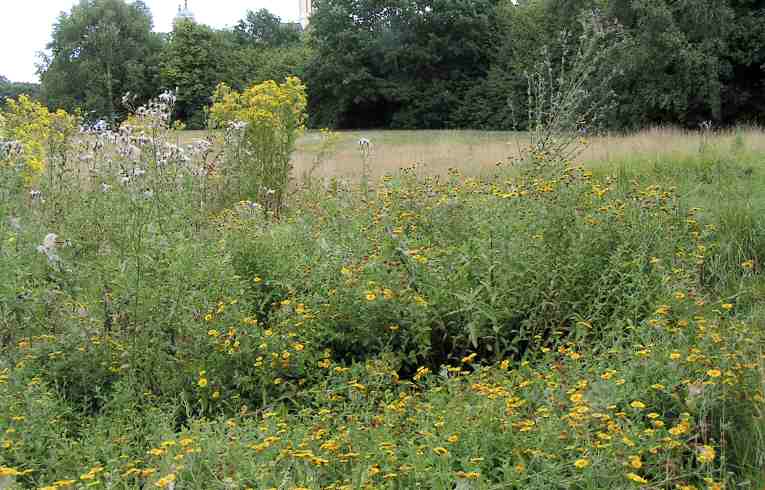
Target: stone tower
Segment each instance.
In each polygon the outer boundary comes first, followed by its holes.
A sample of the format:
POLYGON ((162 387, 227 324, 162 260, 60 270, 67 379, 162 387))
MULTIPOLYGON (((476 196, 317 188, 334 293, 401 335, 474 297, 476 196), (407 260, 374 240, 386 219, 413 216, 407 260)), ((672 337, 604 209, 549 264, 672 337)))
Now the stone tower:
POLYGON ((304 28, 308 25, 310 16, 313 12, 313 4, 312 0, 298 0, 299 6, 300 17, 299 19, 301 24, 304 28))
POLYGON ((178 5, 178 11, 174 19, 174 24, 184 21, 189 21, 194 22, 194 16, 188 6, 188 0, 185 0, 183 5, 178 5))

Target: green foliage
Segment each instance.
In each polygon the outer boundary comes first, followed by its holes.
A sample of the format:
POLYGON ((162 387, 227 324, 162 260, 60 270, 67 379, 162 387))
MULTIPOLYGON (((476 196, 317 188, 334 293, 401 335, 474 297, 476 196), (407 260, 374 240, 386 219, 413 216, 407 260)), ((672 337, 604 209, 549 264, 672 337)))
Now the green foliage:
POLYGON ((304 78, 305 67, 312 55, 311 49, 304 43, 291 44, 293 45, 274 47, 248 47, 232 46, 230 51, 232 72, 230 79, 230 85, 238 90, 242 90, 253 84, 257 84, 269 81, 281 82, 290 77, 304 78))
POLYGON ((57 167, 64 164, 69 155, 71 140, 79 125, 79 118, 62 110, 51 113, 44 105, 31 99, 24 94, 17 99, 9 99, 6 103, 7 110, 0 114, 0 138, 8 139, 21 146, 20 158, 8 163, 20 165, 27 184, 35 184, 45 171, 50 180, 61 177, 57 167))
MULTIPOLYGON (((690 209, 686 191, 705 184, 701 156, 676 176, 667 169, 602 177, 549 163, 563 174, 542 176, 502 174, 479 181, 454 173, 444 182, 407 173, 382 180, 370 196, 357 189, 307 194, 280 223, 270 223, 244 205, 184 225, 197 210, 183 203, 191 190, 161 185, 168 174, 149 168, 142 184, 162 191, 160 201, 176 209, 172 215, 154 212, 154 203, 134 203, 129 189, 81 189, 83 201, 56 226, 72 244, 60 250, 62 269, 22 266, 46 259, 30 250, 37 228, 34 209, 25 211, 18 256, 1 249, 9 270, 26 270, 25 287, 34 290, 23 310, 38 302, 42 310, 14 325, 17 338, 6 344, 7 364, 0 376, 0 428, 4 434, 0 463, 20 488, 33 488, 71 480, 108 482, 127 487, 177 483, 201 490, 222 479, 253 489, 278 485, 330 488, 445 486, 470 482, 472 488, 616 487, 668 479, 683 485, 736 484, 760 466, 763 442, 759 336, 742 308, 713 301, 715 284, 703 282, 703 267, 716 261, 718 243, 739 240, 714 224, 714 211, 690 209), (135 260, 143 260, 144 276, 135 284, 135 260), (141 242, 120 251, 125 239, 141 242), (88 229, 99 222, 100 235, 88 229), (131 303, 140 290, 140 305, 131 303)), ((714 173, 727 184, 740 183, 745 175, 735 171, 714 173)))
MULTIPOLYGON (((218 30, 192 22, 181 22, 169 36, 151 33, 151 16, 144 3, 119 0, 83 0, 57 21, 41 70, 41 96, 51 108, 82 109, 86 119, 122 117, 126 114, 119 100, 129 90, 140 104, 162 89, 179 89, 176 117, 195 129, 205 127, 204 109, 215 86, 222 81, 237 90, 270 80, 280 82, 293 75, 307 81, 312 126, 340 128, 434 128, 527 129, 528 78, 542 58, 556 74, 566 65, 565 50, 584 45, 579 38, 589 30, 581 18, 595 16, 608 33, 618 26, 619 37, 606 36, 596 65, 588 67, 598 74, 583 91, 611 90, 615 103, 602 123, 610 129, 634 129, 662 123, 694 127, 707 120, 719 125, 762 121, 763 56, 759 48, 765 38, 762 4, 748 0, 700 1, 639 0, 552 0, 512 1, 397 0, 392 2, 337 0, 316 0, 309 30, 305 32, 296 24, 286 23, 266 10, 248 11, 234 28, 218 30)), ((0 83, 0 99, 26 92, 36 96, 35 85, 0 83)))
POLYGON ((307 69, 306 78, 310 93, 312 125, 346 127, 444 128, 458 125, 452 114, 462 102, 462 96, 475 80, 485 76, 488 69, 489 53, 496 30, 496 1, 464 2, 439 1, 431 2, 400 1, 384 4, 371 1, 326 0, 316 2, 316 11, 311 20, 311 37, 316 53, 307 69))
POLYGON ((604 123, 615 129, 642 127, 663 122, 693 127, 706 120, 728 124, 743 120, 758 122, 762 115, 752 108, 761 105, 756 87, 762 84, 762 60, 755 47, 762 38, 761 7, 749 2, 724 1, 692 2, 605 0, 501 2, 476 3, 404 1, 388 4, 327 0, 316 3, 317 11, 311 22, 312 40, 316 55, 311 61, 305 78, 310 89, 313 126, 415 128, 469 127, 495 130, 527 127, 526 110, 527 81, 525 77, 543 57, 550 57, 552 72, 558 72, 564 59, 560 33, 565 32, 569 40, 577 40, 584 31, 579 21, 584 14, 601 16, 601 26, 619 25, 623 34, 619 50, 607 49, 599 66, 590 67, 595 71, 609 68, 608 88, 614 90, 617 102, 604 123))
POLYGON ((164 85, 176 89, 178 97, 175 116, 186 123, 192 130, 207 127, 205 108, 209 105, 210 97, 216 86, 225 79, 226 70, 223 38, 211 28, 189 21, 183 21, 176 24, 163 53, 161 69, 161 78, 164 85))
POLYGON ((79 107, 88 118, 105 118, 113 123, 125 113, 119 101, 127 91, 136 94, 142 102, 148 99, 157 87, 158 81, 157 56, 161 48, 160 37, 152 32, 152 18, 148 7, 142 2, 127 3, 123 0, 80 0, 69 13, 62 13, 54 26, 52 40, 48 46, 49 53, 43 60, 40 72, 43 95, 49 106, 72 112, 79 107))
POLYGON ((239 42, 244 45, 263 47, 280 47, 297 44, 300 40, 300 30, 297 29, 295 24, 282 24, 281 19, 265 9, 261 9, 255 12, 248 10, 246 16, 233 28, 239 42))
POLYGON ((0 107, 9 99, 16 99, 21 95, 26 95, 35 99, 39 99, 41 88, 39 84, 18 82, 12 82, 0 74, 0 107))
POLYGON ((621 95, 618 107, 619 124, 625 126, 643 126, 647 124, 669 121, 696 127, 703 120, 720 120, 724 76, 722 58, 727 49, 731 26, 735 24, 735 17, 729 2, 708 1, 686 2, 644 1, 640 2, 612 1, 609 5, 612 15, 622 23, 631 36, 632 47, 624 56, 621 68, 624 72, 616 91, 621 95))
MULTIPOLYGON (((456 484, 476 488, 613 488, 670 481, 672 485, 732 486, 754 477, 763 464, 762 307, 762 205, 757 193, 765 183, 744 141, 731 153, 708 143, 687 161, 630 162, 595 174, 541 150, 528 153, 519 170, 498 170, 479 179, 452 172, 440 179, 410 169, 364 186, 340 183, 297 189, 275 217, 240 199, 225 179, 238 162, 250 163, 259 149, 247 146, 247 130, 261 150, 280 142, 264 162, 282 165, 304 114, 303 84, 293 78, 282 85, 267 83, 240 94, 221 87, 211 114, 219 122, 250 122, 217 148, 208 139, 179 147, 172 129, 173 94, 166 93, 136 111, 115 134, 73 136, 60 124, 49 130, 68 145, 69 158, 56 158, 54 178, 40 180, 41 196, 31 199, 18 183, 21 167, 3 164, 0 234, 0 476, 17 488, 61 488, 98 482, 115 488, 236 486, 243 488, 447 488, 456 484)), ((255 167, 255 183, 263 183, 268 167, 255 167)))

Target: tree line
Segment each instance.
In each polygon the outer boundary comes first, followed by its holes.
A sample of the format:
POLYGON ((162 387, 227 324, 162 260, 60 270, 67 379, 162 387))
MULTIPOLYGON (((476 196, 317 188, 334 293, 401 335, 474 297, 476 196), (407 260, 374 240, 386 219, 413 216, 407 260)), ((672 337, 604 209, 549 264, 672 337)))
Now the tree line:
MULTIPOLYGON (((86 116, 119 120, 127 110, 124 94, 131 93, 130 101, 143 101, 166 89, 177 90, 176 117, 191 127, 204 127, 211 94, 220 81, 238 90, 255 83, 298 75, 308 86, 310 126, 341 128, 435 128, 524 129, 528 126, 529 74, 543 67, 552 73, 579 49, 588 33, 583 17, 596 18, 603 29, 608 29, 615 46, 602 61, 606 84, 583 89, 606 89, 610 102, 601 122, 613 129, 634 129, 660 123, 694 127, 706 120, 718 125, 765 122, 765 0, 317 0, 308 30, 286 23, 266 10, 248 11, 234 28, 216 29, 191 21, 177 22, 170 34, 154 33, 151 12, 142 1, 83 0, 58 18, 40 68, 39 97, 52 108, 81 109, 86 116)), ((8 81, 0 79, 0 97, 7 92, 8 81)))

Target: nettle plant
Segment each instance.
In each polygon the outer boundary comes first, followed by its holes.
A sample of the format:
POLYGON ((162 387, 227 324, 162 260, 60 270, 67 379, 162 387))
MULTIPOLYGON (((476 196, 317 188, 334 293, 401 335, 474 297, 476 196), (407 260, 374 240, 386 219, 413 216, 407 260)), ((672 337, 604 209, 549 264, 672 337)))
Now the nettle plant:
POLYGON ((211 126, 226 129, 227 139, 236 144, 227 144, 224 179, 227 183, 228 190, 236 193, 240 200, 249 199, 263 206, 265 211, 279 215, 283 207, 291 176, 292 167, 290 159, 297 140, 304 128, 307 101, 305 87, 298 78, 291 77, 281 84, 271 81, 255 85, 240 93, 223 84, 218 86, 213 96, 213 105, 210 110, 211 126))

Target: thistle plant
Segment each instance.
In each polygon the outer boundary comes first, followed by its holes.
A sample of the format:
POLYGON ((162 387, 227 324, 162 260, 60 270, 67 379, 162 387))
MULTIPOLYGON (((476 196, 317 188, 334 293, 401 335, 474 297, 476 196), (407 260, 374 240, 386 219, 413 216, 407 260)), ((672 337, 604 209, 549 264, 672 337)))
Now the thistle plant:
POLYGON ((338 143, 340 138, 339 134, 327 128, 322 128, 319 133, 319 142, 318 147, 311 162, 311 166, 303 173, 302 180, 303 187, 310 190, 313 186, 314 174, 336 153, 338 143))
POLYGON ((370 158, 372 154, 372 144, 370 140, 364 137, 361 137, 358 142, 360 155, 362 160, 361 190, 367 198, 368 197, 369 191, 370 167, 369 169, 370 158))
POLYGON ((611 82, 617 74, 609 69, 609 61, 621 47, 621 31, 618 25, 609 24, 596 12, 590 12, 582 18, 583 33, 578 40, 574 40, 569 32, 565 31, 560 34, 559 43, 556 47, 542 46, 539 60, 533 69, 525 74, 527 81, 527 117, 530 142, 528 159, 534 164, 571 161, 581 149, 589 133, 594 132, 600 124, 612 102, 611 82))

